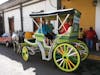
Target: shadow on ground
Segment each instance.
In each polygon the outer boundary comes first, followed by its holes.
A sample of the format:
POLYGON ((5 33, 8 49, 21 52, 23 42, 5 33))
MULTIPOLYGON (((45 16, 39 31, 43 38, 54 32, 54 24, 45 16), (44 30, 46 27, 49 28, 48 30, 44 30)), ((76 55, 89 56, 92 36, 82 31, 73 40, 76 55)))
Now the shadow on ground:
POLYGON ((24 62, 21 57, 22 56, 14 52, 12 48, 6 48, 5 46, 1 45, 0 46, 0 54, 5 56, 11 59, 12 60, 14 60, 21 63, 23 65, 23 69, 26 70, 32 67, 36 69, 35 71, 36 75, 100 75, 100 62, 97 61, 87 60, 81 63, 79 67, 76 71, 71 73, 67 73, 63 72, 57 68, 53 62, 53 60, 49 61, 43 61, 41 58, 41 54, 37 54, 33 56, 30 56, 30 60, 28 62, 24 62))

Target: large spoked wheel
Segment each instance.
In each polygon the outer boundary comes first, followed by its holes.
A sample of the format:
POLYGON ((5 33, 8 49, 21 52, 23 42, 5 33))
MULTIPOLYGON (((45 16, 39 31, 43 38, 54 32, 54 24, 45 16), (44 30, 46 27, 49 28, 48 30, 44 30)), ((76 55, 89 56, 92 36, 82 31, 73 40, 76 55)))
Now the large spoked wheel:
POLYGON ((77 40, 73 42, 75 47, 76 47, 79 52, 81 56, 81 61, 83 61, 88 57, 89 51, 87 45, 83 42, 79 40, 77 40))
POLYGON ((26 46, 25 45, 22 49, 22 57, 24 61, 28 61, 29 57, 29 55, 28 50, 26 46))
POLYGON ((61 69, 63 71, 67 72, 71 72, 77 69, 80 63, 80 57, 79 53, 75 47, 71 45, 66 43, 61 43, 63 44, 60 44, 57 46, 56 47, 54 50, 53 54, 53 58, 55 63, 57 66, 57 68, 58 66, 60 70, 61 69))

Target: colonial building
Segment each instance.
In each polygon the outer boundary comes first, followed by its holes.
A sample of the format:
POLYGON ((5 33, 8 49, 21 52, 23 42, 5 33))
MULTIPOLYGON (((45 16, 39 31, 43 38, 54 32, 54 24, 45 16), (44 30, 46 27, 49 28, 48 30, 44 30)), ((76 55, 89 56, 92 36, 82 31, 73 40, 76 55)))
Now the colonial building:
POLYGON ((57 10, 57 0, 52 0, 54 1, 50 0, 10 0, 4 3, 5 4, 0 5, 1 14, 3 15, 4 19, 4 26, 5 32, 11 32, 19 30, 26 31, 33 31, 34 26, 33 25, 32 18, 28 15, 31 14, 33 12, 47 11, 56 10, 57 10))
POLYGON ((1 15, 0 16, 4 18, 5 19, 0 20, 1 21, 2 21, 0 25, 2 24, 4 28, 2 31, 9 32, 17 31, 18 30, 29 31, 33 31, 34 29, 34 25, 32 21, 32 18, 28 15, 31 14, 33 12, 47 11, 58 10, 56 9, 67 8, 73 8, 77 9, 82 13, 80 22, 80 26, 84 28, 84 29, 88 29, 90 26, 94 27, 94 28, 96 31, 99 38, 100 40, 100 31, 99 33, 100 25, 100 20, 99 22, 100 16, 100 0, 10 0, 0 5, 0 11, 1 15))
POLYGON ((84 28, 85 30, 89 28, 90 26, 94 28, 96 31, 99 38, 100 40, 100 30, 99 32, 100 27, 100 23, 99 18, 100 20, 100 13, 99 15, 100 11, 100 0, 61 0, 61 5, 65 8, 76 8, 77 9, 82 13, 80 22, 80 26, 84 28))

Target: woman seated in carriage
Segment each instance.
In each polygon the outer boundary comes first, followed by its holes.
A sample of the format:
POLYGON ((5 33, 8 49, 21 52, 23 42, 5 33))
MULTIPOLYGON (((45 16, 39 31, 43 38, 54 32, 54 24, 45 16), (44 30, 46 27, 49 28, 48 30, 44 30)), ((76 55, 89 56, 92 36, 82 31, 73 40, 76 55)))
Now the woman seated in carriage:
POLYGON ((70 34, 72 32, 73 28, 72 26, 73 22, 72 20, 68 20, 68 22, 67 20, 61 28, 60 27, 59 34, 70 34))

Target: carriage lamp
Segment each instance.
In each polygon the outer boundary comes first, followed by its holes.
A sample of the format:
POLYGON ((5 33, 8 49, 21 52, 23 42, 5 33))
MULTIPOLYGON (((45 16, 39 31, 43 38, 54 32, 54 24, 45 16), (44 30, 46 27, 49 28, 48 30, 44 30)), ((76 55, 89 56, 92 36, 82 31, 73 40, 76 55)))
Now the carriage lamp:
POLYGON ((97 0, 93 0, 93 6, 96 6, 98 2, 97 0))

